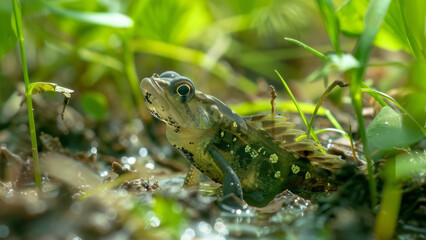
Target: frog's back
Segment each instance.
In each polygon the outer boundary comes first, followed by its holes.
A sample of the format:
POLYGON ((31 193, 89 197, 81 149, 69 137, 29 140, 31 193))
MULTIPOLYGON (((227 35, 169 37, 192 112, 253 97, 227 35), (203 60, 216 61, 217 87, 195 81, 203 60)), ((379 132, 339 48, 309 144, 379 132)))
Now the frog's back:
POLYGON ((266 204, 282 191, 286 189, 294 189, 323 190, 327 187, 329 172, 343 162, 335 156, 321 153, 313 141, 307 140, 295 142, 296 137, 300 136, 303 132, 293 128, 294 124, 286 122, 286 118, 277 115, 267 114, 261 114, 243 118, 247 125, 246 129, 239 128, 237 124, 233 124, 230 126, 222 126, 217 134, 218 138, 215 138, 215 145, 231 166, 239 177, 244 194, 244 198, 249 204, 260 206, 266 204))

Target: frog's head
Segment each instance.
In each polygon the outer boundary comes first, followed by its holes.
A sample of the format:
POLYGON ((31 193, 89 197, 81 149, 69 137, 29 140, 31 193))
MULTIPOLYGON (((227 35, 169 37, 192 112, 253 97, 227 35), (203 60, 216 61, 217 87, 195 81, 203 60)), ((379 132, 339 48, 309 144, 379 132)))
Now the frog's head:
POLYGON ((140 86, 145 100, 146 106, 153 116, 170 125, 176 127, 203 129, 208 129, 215 125, 220 119, 220 115, 214 100, 209 96, 195 90, 194 85, 191 80, 172 71, 168 71, 159 75, 155 73, 152 77, 143 79, 140 86))

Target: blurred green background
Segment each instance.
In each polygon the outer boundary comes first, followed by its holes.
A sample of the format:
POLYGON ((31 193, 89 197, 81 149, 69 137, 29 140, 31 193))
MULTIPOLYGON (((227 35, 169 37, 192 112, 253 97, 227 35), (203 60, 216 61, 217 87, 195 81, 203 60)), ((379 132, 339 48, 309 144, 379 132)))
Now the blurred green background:
MULTIPOLYGON (((21 4, 27 60, 29 68, 30 81, 53 82, 65 87, 75 90, 70 105, 96 120, 106 120, 112 117, 125 121, 140 116, 146 120, 150 118, 143 106, 143 100, 139 88, 140 80, 153 74, 173 70, 192 79, 199 90, 216 96, 228 103, 237 103, 256 100, 255 95, 268 98, 266 82, 274 85, 279 90, 283 89, 274 71, 278 70, 291 84, 298 101, 314 103, 325 89, 325 84, 321 81, 307 83, 307 79, 312 80, 323 64, 321 60, 299 46, 284 40, 284 36, 297 39, 325 54, 333 52, 333 48, 315 2, 310 0, 236 0, 200 1, 146 0, 64 0, 44 1, 22 0, 21 4)), ((370 62, 379 66, 369 68, 366 77, 370 84, 400 100, 422 125, 425 121, 425 65, 414 61, 407 42, 397 31, 402 22, 391 15, 376 39, 376 45, 381 46, 372 51, 370 62)), ((0 7, 1 29, 0 108, 4 109, 5 102, 22 83, 22 75, 11 19, 11 1, 4 0, 0 7)), ((341 36, 341 47, 344 52, 351 52, 363 28, 362 19, 368 1, 352 1, 352 6, 338 11, 341 29, 345 36, 341 36)), ((349 101, 347 92, 338 91, 330 97, 338 108, 349 101)), ((343 79, 341 74, 333 70, 326 70, 330 80, 343 79)), ((340 9, 345 1, 334 1, 335 8, 340 9)), ((286 98, 282 92, 278 97, 286 98)))

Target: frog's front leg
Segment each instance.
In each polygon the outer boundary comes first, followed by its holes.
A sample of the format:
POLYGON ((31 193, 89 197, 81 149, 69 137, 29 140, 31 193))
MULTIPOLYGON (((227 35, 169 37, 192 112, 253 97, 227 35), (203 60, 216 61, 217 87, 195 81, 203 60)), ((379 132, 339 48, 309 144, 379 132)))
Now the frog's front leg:
POLYGON ((214 146, 210 146, 209 150, 208 150, 211 155, 213 158, 215 163, 219 168, 223 175, 223 182, 222 184, 223 188, 224 196, 229 196, 227 195, 233 194, 239 198, 242 199, 243 193, 242 195, 242 190, 239 178, 235 172, 228 163, 214 146))

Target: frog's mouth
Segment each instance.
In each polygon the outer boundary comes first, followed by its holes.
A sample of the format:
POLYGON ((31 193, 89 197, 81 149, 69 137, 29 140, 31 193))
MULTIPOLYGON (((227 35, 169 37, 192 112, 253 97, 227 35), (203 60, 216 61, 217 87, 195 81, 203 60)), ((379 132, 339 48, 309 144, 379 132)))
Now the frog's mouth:
POLYGON ((153 116, 154 116, 160 120, 167 123, 176 117, 174 106, 171 106, 171 103, 167 96, 169 84, 167 82, 155 77, 155 75, 150 78, 144 78, 141 82, 140 87, 145 100, 146 106, 153 116))

